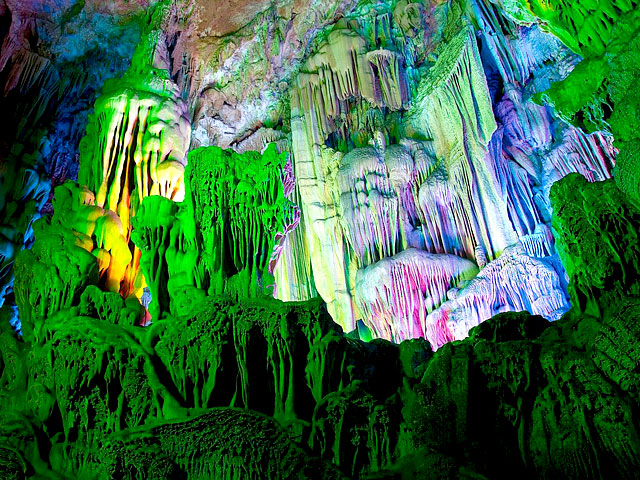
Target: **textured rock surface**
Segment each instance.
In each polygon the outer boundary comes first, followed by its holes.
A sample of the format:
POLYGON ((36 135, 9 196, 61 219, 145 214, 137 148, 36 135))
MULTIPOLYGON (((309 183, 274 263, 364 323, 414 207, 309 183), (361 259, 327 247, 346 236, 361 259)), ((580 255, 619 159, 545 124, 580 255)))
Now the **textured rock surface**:
MULTIPOLYGON (((554 181, 575 170, 593 181, 611 177, 616 151, 609 136, 601 131, 588 135, 562 122, 553 110, 533 104, 529 98, 556 84, 546 95, 562 118, 584 125, 561 104, 553 90, 576 66, 581 59, 535 22, 548 14, 535 5, 481 1, 413 2, 252 2, 217 3, 183 0, 101 6, 93 2, 35 3, 29 7, 7 2, 3 57, 7 73, 4 90, 24 93, 48 81, 37 101, 39 114, 6 137, 36 139, 31 130, 55 124, 53 137, 29 162, 7 176, 2 262, 3 290, 12 303, 12 265, 16 252, 32 243, 31 223, 48 204, 49 181, 55 186, 78 169, 76 149, 81 134, 79 181, 93 192, 96 206, 115 213, 132 254, 115 262, 108 248, 101 257, 101 273, 112 291, 141 298, 145 282, 139 267, 142 252, 130 242, 131 220, 144 196, 158 194, 180 201, 184 190, 183 173, 187 151, 210 145, 260 151, 271 141, 292 152, 290 170, 299 180, 287 196, 300 207, 300 229, 279 232, 269 274, 275 275, 275 295, 282 300, 304 300, 319 294, 328 305, 332 317, 349 331, 361 320, 373 331, 381 331, 355 298, 358 271, 410 248, 461 256, 483 267, 516 242, 550 254, 534 237, 550 223, 549 191, 554 181), (66 103, 52 100, 54 89, 70 83, 62 98, 93 95, 70 126, 66 103), (109 60, 129 59, 115 68, 104 62, 103 46, 111 43, 110 30, 123 40, 109 60), (91 73, 88 87, 67 78, 67 66, 91 73), (95 107, 84 131, 89 106, 95 107), (20 51, 34 60, 19 60, 20 51), (93 106, 97 88, 103 91, 93 106)), ((578 53, 601 51, 592 46, 575 47, 559 29, 569 16, 561 14, 549 29, 578 53)), ((630 77, 629 59, 615 63, 623 88, 630 77)), ((24 100, 7 100, 18 116, 30 105, 24 100)), ((411 288, 401 280, 395 290, 411 288)), ((16 148, 12 158, 26 158, 16 148)), ((587 69, 581 63, 573 76, 587 69)), ((298 224, 294 213, 288 225, 298 224)))
POLYGON ((639 467, 640 284, 638 148, 638 5, 637 1, 403 0, 302 0, 274 2, 179 0, 98 2, 93 0, 0 0, 0 175, 0 474, 12 478, 475 478, 636 478, 639 467))
POLYGON ((33 243, 33 223, 42 212, 51 213, 52 186, 59 185, 69 178, 76 178, 78 169, 79 143, 84 134, 90 111, 106 79, 121 75, 127 68, 140 37, 142 9, 157 2, 103 4, 99 2, 8 0, 0 4, 1 27, 0 82, 1 87, 0 108, 4 112, 0 121, 2 133, 0 144, 0 225, 0 305, 8 298, 10 307, 12 300, 13 265, 17 252, 33 243))
MULTIPOLYGON (((215 476, 219 478, 290 478, 291 474, 314 478, 389 478, 498 477, 506 470, 524 478, 636 478, 640 448, 637 420, 640 357, 637 345, 640 305, 632 277, 608 277, 579 259, 587 245, 619 254, 621 270, 634 267, 640 257, 634 233, 640 223, 637 211, 611 181, 589 184, 574 174, 553 188, 554 227, 560 230, 557 248, 568 267, 573 296, 590 288, 594 307, 586 310, 577 301, 571 312, 554 323, 525 312, 500 314, 472 329, 468 339, 443 345, 434 355, 426 339, 409 340, 397 345, 379 339, 367 343, 346 337, 328 316, 320 300, 286 304, 273 299, 235 301, 224 297, 203 298, 188 314, 163 316, 146 329, 135 325, 135 312, 118 294, 87 287, 77 300, 58 305, 58 313, 32 317, 40 336, 18 336, 6 325, 0 337, 0 450, 7 472, 89 478, 157 478, 215 476), (581 250, 574 249, 574 227, 588 233, 586 225, 603 225, 607 235, 584 235, 581 250), (626 215, 612 222, 612 206, 617 204, 626 215), (604 281, 610 283, 601 296, 596 289, 604 281), (572 195, 584 195, 578 206, 572 195)), ((72 278, 62 277, 58 283, 73 287, 72 278)), ((20 268, 16 285, 24 284, 23 274, 20 268)))
POLYGON ((618 303, 621 296, 639 296, 640 286, 637 273, 640 268, 640 251, 637 226, 640 221, 637 210, 611 180, 590 184, 580 175, 572 175, 563 182, 557 184, 552 191, 552 200, 557 206, 553 221, 553 227, 559 242, 559 254, 571 280, 569 288, 573 305, 581 311, 596 316, 601 315, 603 310, 618 303))
POLYGON ((574 51, 586 58, 573 73, 563 81, 556 84, 542 96, 545 101, 554 105, 559 114, 588 131, 609 129, 616 139, 616 146, 621 151, 615 179, 621 189, 637 204, 640 199, 640 180, 638 176, 638 98, 634 88, 639 76, 637 65, 640 42, 638 2, 633 0, 592 2, 588 1, 569 2, 562 0, 555 0, 550 2, 535 1, 527 2, 508 2, 507 11, 520 10, 524 5, 533 15, 527 21, 545 22, 547 29, 559 38, 574 51))

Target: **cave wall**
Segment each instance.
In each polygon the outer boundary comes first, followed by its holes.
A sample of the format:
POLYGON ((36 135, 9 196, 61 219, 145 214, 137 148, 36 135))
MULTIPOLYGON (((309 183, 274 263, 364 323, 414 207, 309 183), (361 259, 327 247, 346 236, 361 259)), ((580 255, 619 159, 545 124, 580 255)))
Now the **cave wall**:
MULTIPOLYGON (((588 130, 549 98, 591 47, 576 47, 557 29, 547 27, 537 9, 511 3, 460 0, 449 2, 333 2, 327 9, 314 2, 257 3, 239 7, 231 17, 217 15, 207 2, 161 2, 105 7, 88 3, 22 6, 7 2, 4 57, 39 53, 44 63, 58 62, 58 76, 70 64, 92 77, 93 96, 67 129, 65 149, 78 149, 64 157, 61 148, 33 146, 32 166, 9 169, 3 249, 3 290, 13 306, 12 265, 17 251, 33 242, 32 223, 40 213, 51 211, 52 188, 69 178, 77 179, 95 195, 94 203, 119 217, 95 243, 104 253, 99 258, 112 290, 141 299, 145 288, 139 265, 141 253, 131 242, 131 220, 144 196, 151 194, 182 201, 187 151, 203 146, 262 151, 270 141, 291 153, 292 176, 298 178, 290 197, 300 210, 300 218, 280 241, 273 271, 276 297, 286 301, 323 297, 334 320, 349 332, 362 323, 372 334, 396 341, 425 336, 436 349, 445 339, 463 339, 469 328, 499 312, 524 309, 554 321, 569 307, 565 275, 553 248, 549 191, 553 182, 574 171, 595 182, 612 176, 618 150, 604 122, 588 130), (484 273, 471 285, 438 270, 418 289, 409 272, 421 267, 407 264, 411 249, 470 260, 484 273), (113 39, 101 40, 111 27, 96 22, 107 17, 130 43, 125 73, 75 62, 107 62, 94 51, 106 48, 113 39), (109 265, 110 249, 103 246, 107 235, 129 244, 130 256, 109 265), (390 285, 374 296, 362 286, 372 283, 370 271, 390 273, 375 278, 390 285), (519 285, 534 284, 535 302, 519 285), (397 329, 393 319, 402 317, 406 327, 397 329), (509 255, 491 265, 505 250, 509 255)), ((31 119, 16 138, 14 151, 33 124, 57 132, 67 110, 41 91, 34 99, 47 114, 31 119)), ((6 90, 25 89, 44 74, 18 61, 6 63, 6 90)), ((62 103, 76 94, 59 92, 62 103)), ((15 99, 16 109, 34 108, 15 99)), ((116 51, 127 52, 122 41, 116 51)))
POLYGON ((112 478, 502 478, 506 472, 526 478, 635 478, 638 467, 638 225, 640 221, 637 151, 638 4, 634 1, 578 2, 458 0, 223 2, 200 0, 118 2, 3 0, 0 4, 2 119, 0 207, 0 467, 13 477, 112 478))

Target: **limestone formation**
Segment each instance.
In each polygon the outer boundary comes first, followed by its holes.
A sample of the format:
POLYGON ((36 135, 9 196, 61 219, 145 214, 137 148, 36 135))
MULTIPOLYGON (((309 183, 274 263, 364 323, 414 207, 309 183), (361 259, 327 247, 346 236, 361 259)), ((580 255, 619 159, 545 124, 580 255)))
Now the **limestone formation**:
POLYGON ((636 0, 136 0, 0 0, 0 477, 68 479, 222 478, 405 479, 414 478, 635 479, 640 469, 640 274, 640 117, 640 3, 636 0))

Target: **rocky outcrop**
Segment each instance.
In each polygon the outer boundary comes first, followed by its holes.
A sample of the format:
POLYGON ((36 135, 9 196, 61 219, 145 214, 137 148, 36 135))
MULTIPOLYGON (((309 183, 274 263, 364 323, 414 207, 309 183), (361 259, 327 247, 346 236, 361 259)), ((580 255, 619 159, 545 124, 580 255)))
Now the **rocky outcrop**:
MULTIPOLYGON (((609 135, 599 132, 588 135, 560 121, 551 111, 527 100, 536 90, 547 88, 560 72, 550 73, 547 65, 557 61, 567 74, 579 60, 558 41, 534 27, 519 27, 489 3, 473 1, 462 10, 446 4, 396 6, 392 20, 382 6, 348 22, 336 24, 307 61, 292 92, 291 110, 292 150, 299 184, 303 246, 290 256, 301 261, 285 267, 297 274, 303 267, 337 323, 352 331, 360 320, 376 332, 370 310, 358 302, 357 279, 360 271, 412 247, 431 253, 452 254, 475 261, 481 268, 500 257, 508 248, 520 243, 533 257, 546 257, 558 267, 547 233, 551 216, 549 193, 552 183, 572 172, 582 172, 591 182, 611 177, 616 153, 609 135), (367 33, 371 25, 379 25, 374 43, 403 57, 407 95, 410 101, 381 105, 374 76, 361 58, 363 51, 377 51, 367 33), (414 36, 421 28, 430 40, 422 50, 415 50, 414 36), (404 29, 404 36, 383 34, 385 24, 404 29), (398 14, 404 8, 415 13, 415 27, 398 14), (428 25, 428 17, 437 19, 441 29, 428 25), (354 61, 344 63, 343 52, 349 52, 354 61)), ((567 307, 561 270, 541 290, 550 304, 535 311, 555 320, 567 307)), ((496 312, 475 294, 479 309, 492 313, 476 315, 484 320, 496 312)), ((523 268, 520 276, 527 282, 541 286, 541 280, 523 268)), ((410 290, 410 281, 397 277, 394 291, 410 290)), ((455 335, 442 334, 444 338, 462 338, 468 328, 455 335)), ((402 95, 405 90, 401 83, 389 81, 402 95)), ((398 312, 398 319, 413 316, 413 311, 398 312)), ((530 302, 513 301, 517 304, 532 309, 530 302)), ((426 317, 428 310, 414 314, 426 317)), ((288 299, 291 291, 278 297, 288 299)), ((300 291, 310 291, 298 283, 300 291)))
POLYGON ((615 366, 618 360, 609 363, 612 356, 626 363, 627 355, 637 359, 634 347, 622 353, 629 345, 614 347, 610 340, 626 329, 630 318, 637 318, 638 300, 626 300, 616 312, 601 320, 582 316, 577 323, 562 320, 551 325, 544 319, 523 314, 501 314, 473 329, 467 342, 447 345, 437 352, 421 382, 414 390, 403 411, 405 418, 418 427, 411 434, 411 448, 425 451, 452 452, 471 452, 480 471, 491 478, 506 470, 527 478, 604 478, 608 477, 633 478, 637 462, 634 457, 640 446, 634 415, 638 402, 628 390, 618 394, 621 378, 615 366))
POLYGON ((558 252, 570 278, 569 291, 573 306, 580 311, 597 317, 612 306, 618 303, 622 297, 640 295, 640 286, 636 273, 640 267, 640 252, 637 226, 640 221, 637 210, 611 180, 590 184, 580 175, 572 175, 553 187, 551 197, 556 207, 553 222, 553 227, 559 242, 558 252))

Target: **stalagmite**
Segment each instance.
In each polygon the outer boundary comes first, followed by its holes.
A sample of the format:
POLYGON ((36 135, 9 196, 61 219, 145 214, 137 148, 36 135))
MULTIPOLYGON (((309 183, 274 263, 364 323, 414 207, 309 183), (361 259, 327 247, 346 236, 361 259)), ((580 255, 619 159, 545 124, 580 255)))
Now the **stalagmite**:
POLYGON ((160 196, 151 196, 143 201, 132 221, 133 225, 132 240, 141 252, 140 265, 152 299, 148 307, 152 320, 158 320, 162 312, 179 313, 187 308, 183 301, 185 295, 190 295, 192 299, 203 295, 204 269, 198 263, 200 256, 192 221, 185 215, 180 213, 179 204, 160 196))
POLYGON ((55 212, 51 222, 69 230, 78 238, 77 245, 92 253, 97 260, 99 268, 100 285, 108 291, 119 293, 126 298, 131 296, 140 297, 144 286, 144 280, 135 267, 136 262, 132 255, 129 246, 127 233, 123 229, 121 219, 114 212, 95 205, 95 195, 86 188, 69 181, 56 188, 54 202, 55 212))

